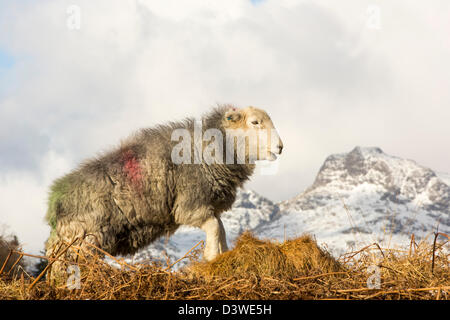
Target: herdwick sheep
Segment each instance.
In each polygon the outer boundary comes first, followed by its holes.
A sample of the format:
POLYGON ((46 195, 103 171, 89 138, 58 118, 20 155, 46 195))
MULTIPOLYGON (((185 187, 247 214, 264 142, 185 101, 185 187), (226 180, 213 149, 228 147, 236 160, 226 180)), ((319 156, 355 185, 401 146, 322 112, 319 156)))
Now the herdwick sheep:
MULTIPOLYGON (((265 111, 252 107, 240 109, 227 105, 216 107, 202 118, 201 134, 212 128, 224 136, 222 142, 220 135, 214 137, 216 145, 214 149, 215 162, 194 160, 190 163, 174 161, 174 154, 190 160, 198 155, 198 150, 191 146, 178 154, 173 151, 180 147, 180 136, 174 138, 173 132, 182 130, 194 136, 196 122, 193 118, 141 130, 121 143, 120 147, 85 162, 72 172, 56 180, 51 187, 46 218, 52 230, 46 244, 47 256, 51 255, 60 240, 68 242, 76 238, 83 239, 83 243, 89 242, 111 254, 131 254, 163 235, 170 235, 182 224, 201 228, 206 234, 204 258, 209 261, 227 249, 225 230, 220 219, 221 213, 231 208, 235 199, 237 188, 249 179, 254 170, 254 162, 249 160, 250 139, 245 140, 245 161, 238 162, 238 143, 224 143, 228 131, 235 130, 237 136, 252 132, 258 134, 268 130, 271 139, 259 139, 256 160, 274 160, 282 152, 283 145, 270 118, 265 111), (221 161, 220 157, 223 149, 224 157, 231 152, 233 162, 221 161)), ((208 146, 207 141, 201 139, 200 148, 204 151, 208 146)))

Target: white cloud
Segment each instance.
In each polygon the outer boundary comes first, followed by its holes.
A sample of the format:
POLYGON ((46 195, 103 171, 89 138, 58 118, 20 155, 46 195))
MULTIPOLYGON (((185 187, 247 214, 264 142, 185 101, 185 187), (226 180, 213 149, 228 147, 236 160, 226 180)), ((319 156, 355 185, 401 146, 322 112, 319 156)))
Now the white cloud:
POLYGON ((49 234, 50 230, 48 226, 44 223, 44 218, 46 213, 47 191, 52 180, 65 173, 71 168, 71 164, 67 162, 65 158, 51 151, 50 151, 42 157, 39 166, 39 175, 33 175, 26 172, 8 172, 0 175, 0 211, 1 223, 8 226, 8 230, 17 235, 23 247, 27 252, 38 253, 43 249, 43 245, 49 234))

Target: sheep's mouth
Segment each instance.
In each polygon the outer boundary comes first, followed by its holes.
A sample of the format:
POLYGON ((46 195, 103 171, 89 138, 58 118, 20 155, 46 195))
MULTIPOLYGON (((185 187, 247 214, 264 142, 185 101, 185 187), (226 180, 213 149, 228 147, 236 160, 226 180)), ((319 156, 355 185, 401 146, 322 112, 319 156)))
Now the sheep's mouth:
POLYGON ((271 161, 275 161, 277 159, 277 155, 276 157, 275 153, 268 151, 267 156, 268 156, 267 160, 271 161))

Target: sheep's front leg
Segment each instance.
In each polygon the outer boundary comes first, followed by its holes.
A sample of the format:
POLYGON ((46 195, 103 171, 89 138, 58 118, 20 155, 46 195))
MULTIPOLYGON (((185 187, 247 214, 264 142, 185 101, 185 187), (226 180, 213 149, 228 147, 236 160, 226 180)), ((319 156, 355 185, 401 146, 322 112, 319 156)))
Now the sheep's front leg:
POLYGON ((226 235, 224 227, 222 222, 220 218, 217 218, 217 219, 219 223, 220 232, 219 239, 219 253, 222 253, 228 250, 227 242, 226 239, 226 235))
POLYGON ((227 249, 226 236, 222 221, 216 217, 212 217, 207 220, 202 224, 201 228, 206 234, 206 243, 205 247, 204 256, 205 260, 210 261, 214 259, 217 255, 226 251, 227 249))

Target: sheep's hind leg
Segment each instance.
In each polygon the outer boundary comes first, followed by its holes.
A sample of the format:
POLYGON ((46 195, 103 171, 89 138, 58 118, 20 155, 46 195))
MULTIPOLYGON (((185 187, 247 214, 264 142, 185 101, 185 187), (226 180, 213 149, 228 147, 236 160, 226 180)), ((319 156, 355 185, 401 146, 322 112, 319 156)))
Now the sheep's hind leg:
POLYGON ((51 236, 46 245, 46 255, 49 259, 49 264, 51 264, 47 272, 46 276, 49 281, 54 284, 62 284, 66 280, 67 276, 67 268, 70 263, 68 262, 75 258, 67 247, 72 241, 65 241, 57 236, 51 236))
POLYGON ((47 249, 46 254, 47 257, 51 258, 52 264, 47 273, 48 280, 52 283, 59 285, 66 282, 72 274, 73 270, 77 269, 80 271, 79 261, 85 264, 92 260, 93 257, 103 258, 103 254, 90 245, 99 246, 96 235, 92 234, 88 234, 82 236, 61 238, 61 237, 55 235, 51 236, 46 245, 47 249), (58 259, 53 261, 56 257, 60 257, 58 259), (71 243, 73 245, 68 248, 71 243), (82 257, 81 261, 78 260, 82 257))

